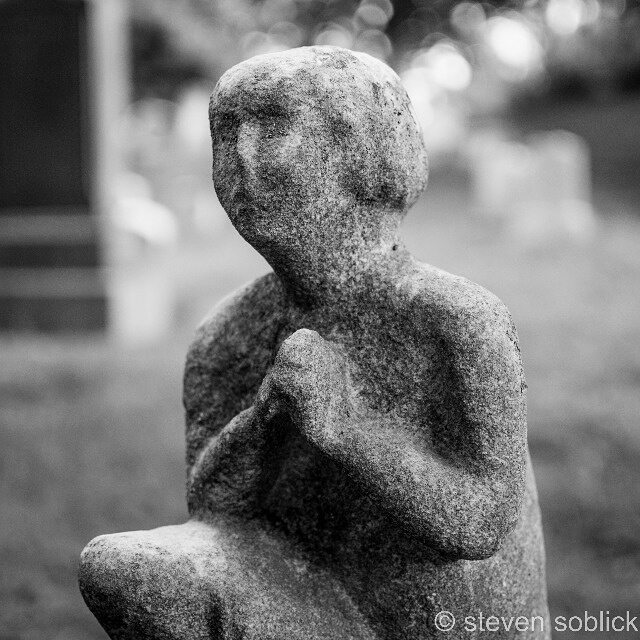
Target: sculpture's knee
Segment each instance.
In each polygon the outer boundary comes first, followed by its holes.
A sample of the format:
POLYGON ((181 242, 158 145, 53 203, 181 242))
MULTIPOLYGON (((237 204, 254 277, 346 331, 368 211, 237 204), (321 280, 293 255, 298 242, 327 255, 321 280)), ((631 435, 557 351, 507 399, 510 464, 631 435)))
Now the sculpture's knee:
POLYGON ((160 529, 155 531, 135 532, 101 536, 91 541, 81 555, 79 576, 80 590, 87 604, 110 637, 123 640, 155 640, 159 638, 209 638, 206 589, 199 578, 193 562, 186 553, 174 545, 171 538, 163 536, 160 529))

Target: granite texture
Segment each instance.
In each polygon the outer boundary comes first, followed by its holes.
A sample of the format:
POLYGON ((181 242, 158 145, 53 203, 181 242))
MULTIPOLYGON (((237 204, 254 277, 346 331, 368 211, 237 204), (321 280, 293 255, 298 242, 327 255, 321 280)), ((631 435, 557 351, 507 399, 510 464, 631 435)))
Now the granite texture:
POLYGON ((83 552, 79 579, 85 600, 113 639, 314 639, 549 638, 541 526, 535 486, 526 443, 526 390, 516 333, 508 311, 498 298, 474 283, 412 259, 397 234, 400 221, 427 184, 427 160, 422 138, 407 96, 394 72, 374 58, 337 48, 311 47, 255 57, 227 71, 214 90, 210 111, 215 189, 237 231, 266 258, 274 270, 222 302, 200 326, 187 358, 184 387, 187 426, 188 506, 192 519, 186 525, 98 537, 83 552), (545 629, 467 632, 461 620, 480 615, 542 617, 545 629), (459 622, 450 632, 439 632, 434 618, 441 609, 451 612, 459 622))

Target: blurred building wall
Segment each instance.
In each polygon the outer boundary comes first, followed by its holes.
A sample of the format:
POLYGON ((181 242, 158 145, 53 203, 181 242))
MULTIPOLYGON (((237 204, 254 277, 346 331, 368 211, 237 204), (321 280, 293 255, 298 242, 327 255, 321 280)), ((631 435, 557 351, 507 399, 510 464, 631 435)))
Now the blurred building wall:
POLYGON ((109 178, 117 171, 118 156, 112 126, 126 101, 127 56, 124 0, 6 0, 0 3, 0 85, 0 226, 0 329, 60 330, 101 329, 105 326, 108 306, 102 266, 104 259, 101 215, 108 209, 109 178))

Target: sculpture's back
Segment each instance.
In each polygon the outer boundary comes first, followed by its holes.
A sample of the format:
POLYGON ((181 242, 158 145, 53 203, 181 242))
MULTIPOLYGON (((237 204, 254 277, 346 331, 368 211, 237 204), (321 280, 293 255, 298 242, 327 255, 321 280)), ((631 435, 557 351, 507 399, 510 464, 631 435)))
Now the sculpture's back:
POLYGON ((435 614, 447 610, 459 619, 449 636, 466 638, 480 613, 514 620, 486 637, 549 637, 543 547, 535 486, 526 445, 525 388, 516 336, 509 314, 497 298, 473 283, 412 260, 396 235, 399 222, 426 184, 426 158, 419 130, 399 80, 387 67, 369 57, 334 48, 311 47, 255 58, 223 75, 212 97, 211 116, 216 190, 234 225, 267 259, 275 270, 222 303, 201 326, 187 360, 184 395, 187 417, 188 504, 192 520, 185 525, 97 538, 84 551, 80 582, 86 600, 112 638, 407 639, 437 637, 448 618, 435 614))

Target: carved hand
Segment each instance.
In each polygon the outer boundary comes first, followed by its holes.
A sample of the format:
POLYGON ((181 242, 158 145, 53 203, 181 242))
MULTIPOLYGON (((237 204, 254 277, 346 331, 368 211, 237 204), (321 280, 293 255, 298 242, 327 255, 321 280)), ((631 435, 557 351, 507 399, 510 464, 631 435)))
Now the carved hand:
POLYGON ((338 429, 347 411, 347 400, 351 387, 349 383, 346 358, 334 345, 324 340, 317 332, 301 328, 284 341, 277 355, 274 365, 262 384, 255 404, 256 416, 266 423, 277 414, 287 414, 295 427, 305 438, 326 452, 337 444, 338 429))
POLYGON ((280 347, 273 366, 262 383, 253 406, 240 413, 212 438, 195 463, 190 475, 188 495, 192 511, 203 515, 220 511, 245 512, 256 509, 262 492, 269 487, 269 478, 276 470, 271 468, 277 457, 269 452, 278 449, 281 438, 286 437, 285 428, 288 424, 325 453, 336 454, 340 447, 336 437, 344 420, 349 387, 346 372, 346 360, 333 345, 322 339, 318 333, 307 329, 301 329, 292 334, 280 347))

